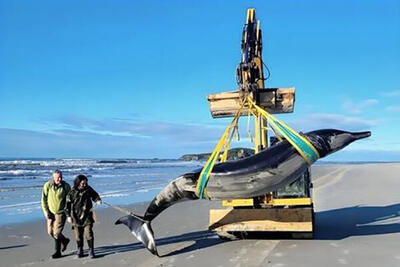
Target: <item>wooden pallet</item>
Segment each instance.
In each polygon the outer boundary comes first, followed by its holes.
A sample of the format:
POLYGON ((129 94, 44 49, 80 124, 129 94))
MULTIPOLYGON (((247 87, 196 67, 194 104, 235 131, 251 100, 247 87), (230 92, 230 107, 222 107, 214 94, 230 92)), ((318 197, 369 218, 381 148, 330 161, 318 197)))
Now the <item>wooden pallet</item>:
POLYGON ((251 208, 229 209, 210 209, 209 229, 219 232, 248 232, 255 231, 286 232, 313 233, 313 207, 299 207, 297 208, 263 208, 257 209, 251 208))
MULTIPOLYGON (((295 99, 295 90, 294 86, 289 88, 273 88, 259 89, 256 93, 259 99, 259 106, 267 111, 272 114, 283 113, 289 113, 293 112, 295 99)), ((208 95, 207 98, 209 103, 211 114, 213 118, 232 117, 236 114, 237 110, 241 107, 240 92, 238 91, 234 91, 232 92, 226 92, 208 95)), ((241 115, 247 115, 248 111, 244 109, 241 115)))

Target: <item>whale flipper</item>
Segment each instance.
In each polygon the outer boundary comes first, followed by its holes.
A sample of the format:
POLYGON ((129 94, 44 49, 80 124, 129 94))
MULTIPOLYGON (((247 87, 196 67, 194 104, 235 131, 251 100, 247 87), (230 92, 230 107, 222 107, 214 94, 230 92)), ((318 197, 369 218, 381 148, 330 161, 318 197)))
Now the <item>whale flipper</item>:
POLYGON ((154 234, 149 221, 144 220, 139 216, 132 214, 133 215, 128 215, 120 218, 115 222, 116 226, 118 224, 123 224, 127 226, 131 231, 131 232, 138 240, 142 242, 145 247, 153 254, 159 256, 157 250, 154 239, 154 234))

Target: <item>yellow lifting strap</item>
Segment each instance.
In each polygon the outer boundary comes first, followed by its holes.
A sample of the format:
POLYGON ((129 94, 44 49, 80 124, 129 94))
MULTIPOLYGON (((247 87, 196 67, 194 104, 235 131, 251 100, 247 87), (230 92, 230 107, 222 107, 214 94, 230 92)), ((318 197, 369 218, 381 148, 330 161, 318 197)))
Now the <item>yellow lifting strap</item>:
POLYGON ((222 136, 218 142, 212 153, 208 159, 201 172, 199 178, 197 182, 196 191, 196 195, 200 198, 208 198, 205 188, 210 174, 216 162, 220 156, 220 152, 224 146, 224 153, 221 158, 220 163, 226 161, 228 153, 230 143, 234 134, 236 127, 237 121, 240 115, 240 113, 235 116, 235 117, 229 125, 225 130, 222 136), (228 139, 228 142, 225 141, 228 139))
MULTIPOLYGON (((256 119, 256 128, 258 124, 258 120, 265 118, 276 136, 280 141, 284 138, 295 148, 307 163, 311 165, 314 162, 319 158, 319 153, 309 141, 284 123, 276 118, 266 111, 255 104, 251 97, 247 97, 236 114, 233 120, 225 130, 223 134, 203 168, 198 179, 196 187, 196 195, 200 198, 208 198, 206 190, 206 186, 210 175, 216 162, 220 156, 220 152, 224 146, 224 152, 220 160, 220 163, 226 161, 231 140, 237 127, 238 121, 242 110, 245 104, 247 104, 249 116, 251 113, 256 119)), ((257 128, 256 133, 257 135, 257 128)))
POLYGON ((269 113, 255 104, 253 100, 248 96, 247 101, 249 106, 249 110, 255 110, 254 115, 260 115, 264 117, 272 127, 274 132, 279 139, 281 139, 280 134, 296 149, 306 162, 310 165, 314 162, 320 157, 318 152, 312 144, 304 137, 287 125, 273 116, 269 113))
POLYGON ((234 118, 225 130, 222 136, 215 147, 212 153, 208 159, 201 172, 196 186, 196 195, 200 198, 208 198, 206 190, 206 185, 209 177, 216 162, 220 156, 220 152, 224 146, 224 152, 220 159, 220 163, 226 161, 228 154, 229 147, 232 139, 237 128, 238 121, 240 117, 243 108, 246 101, 244 101, 239 109, 236 114, 234 118))

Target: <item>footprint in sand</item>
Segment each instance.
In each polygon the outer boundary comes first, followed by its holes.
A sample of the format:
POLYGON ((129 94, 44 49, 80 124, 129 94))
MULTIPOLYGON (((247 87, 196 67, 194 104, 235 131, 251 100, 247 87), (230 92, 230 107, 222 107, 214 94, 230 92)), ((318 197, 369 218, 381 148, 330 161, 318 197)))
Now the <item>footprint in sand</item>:
POLYGON ((339 259, 338 258, 338 263, 345 265, 349 264, 347 263, 349 262, 345 259, 341 259, 343 258, 339 259))

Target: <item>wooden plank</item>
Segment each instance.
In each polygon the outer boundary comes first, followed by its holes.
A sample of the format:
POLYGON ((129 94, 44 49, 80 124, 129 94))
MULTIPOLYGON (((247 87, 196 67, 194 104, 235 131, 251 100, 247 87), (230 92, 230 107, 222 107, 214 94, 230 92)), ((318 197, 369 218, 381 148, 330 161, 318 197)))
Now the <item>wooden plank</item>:
MULTIPOLYGON (((259 105, 266 110, 272 114, 283 113, 289 113, 293 112, 295 99, 295 87, 289 88, 271 88, 261 89, 256 92, 259 98, 259 105)), ((239 91, 234 91, 232 92, 226 92, 215 94, 211 94, 207 96, 210 108, 211 114, 214 118, 229 117, 233 117, 241 106, 240 93, 239 91)), ((247 109, 245 108, 241 115, 247 115, 247 109)))
POLYGON ((306 207, 304 208, 276 209, 277 208, 265 209, 214 209, 210 210, 210 214, 209 229, 217 231, 271 231, 294 232, 313 232, 312 211, 312 207, 306 207))
POLYGON ((225 225, 217 228, 213 229, 214 231, 233 232, 259 232, 263 231, 274 232, 313 232, 312 222, 278 222, 265 220, 263 221, 259 221, 249 222, 247 221, 239 223, 225 225))

